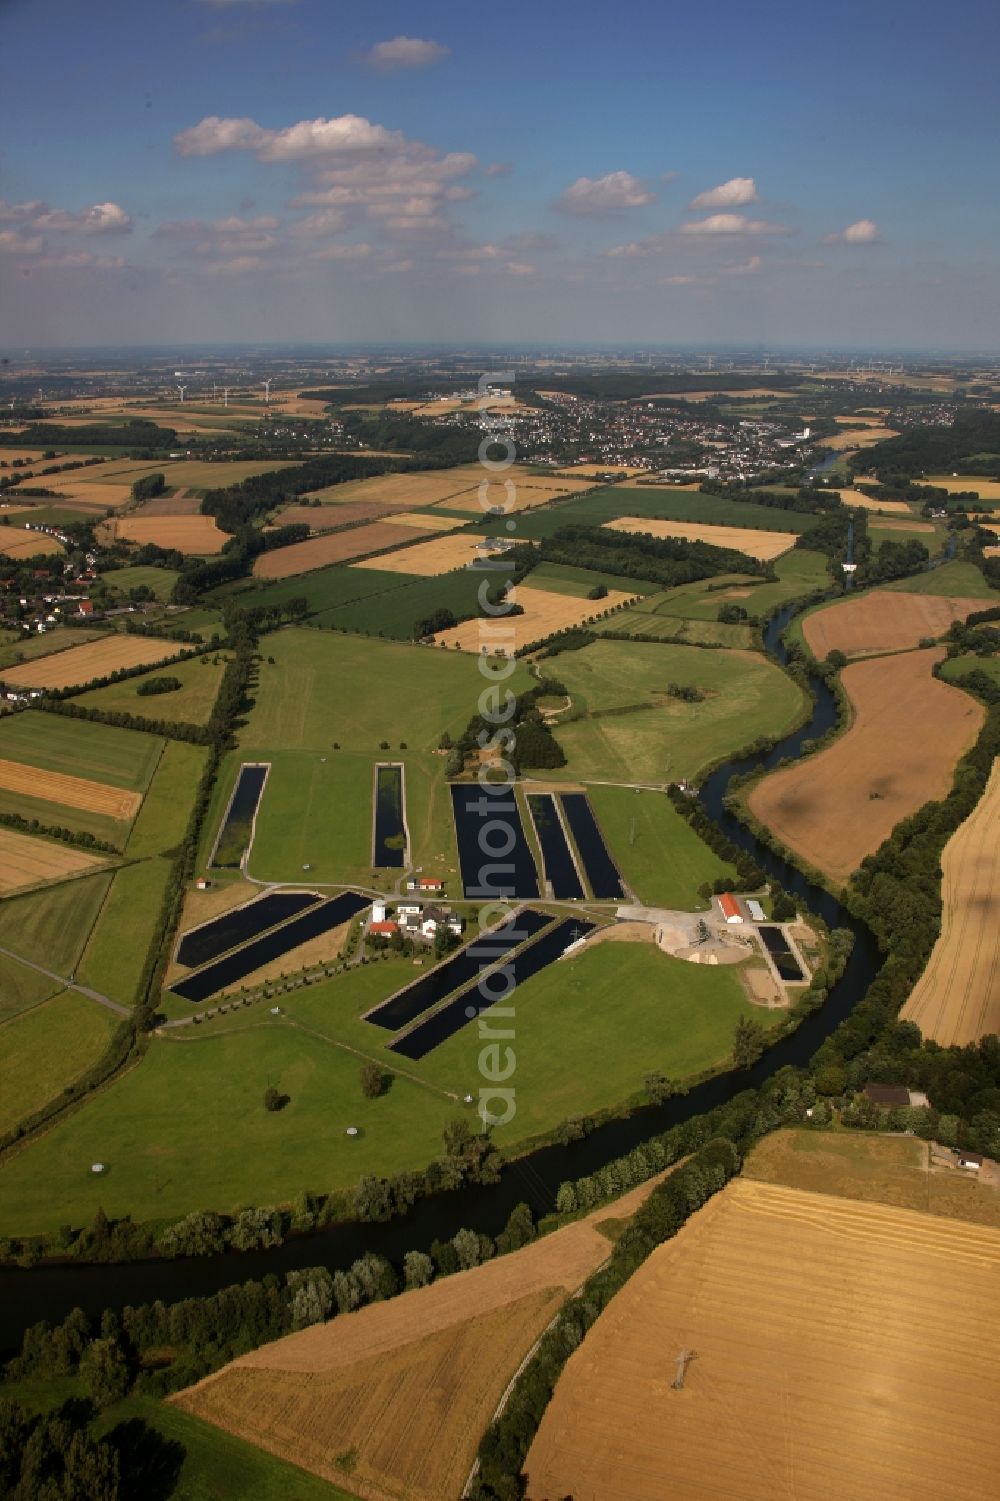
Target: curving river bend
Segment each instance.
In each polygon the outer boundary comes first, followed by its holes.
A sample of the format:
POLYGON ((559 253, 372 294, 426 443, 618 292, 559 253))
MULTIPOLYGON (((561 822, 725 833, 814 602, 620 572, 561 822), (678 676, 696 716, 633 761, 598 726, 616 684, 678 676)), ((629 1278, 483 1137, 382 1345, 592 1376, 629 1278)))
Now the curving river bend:
MULTIPOLYGON (((538 1213, 550 1210, 560 1182, 590 1173, 654 1134, 720 1104, 751 1085, 757 1085, 786 1064, 804 1065, 823 1041, 863 998, 879 967, 880 956, 872 934, 831 896, 762 844, 723 806, 731 776, 761 763, 772 767, 780 758, 798 756, 804 740, 817 737, 836 723, 836 702, 823 681, 813 679, 817 702, 809 721, 778 744, 767 756, 726 762, 703 783, 702 803, 730 840, 749 851, 768 874, 799 897, 831 927, 850 928, 856 941, 845 971, 823 1006, 767 1051, 752 1071, 720 1075, 681 1095, 601 1126, 579 1143, 543 1148, 505 1169, 500 1184, 488 1188, 476 1186, 421 1201, 406 1216, 386 1224, 343 1224, 292 1239, 269 1251, 230 1253, 213 1258, 107 1264, 49 1264, 30 1269, 0 1268, 0 1350, 16 1347, 25 1328, 43 1318, 56 1323, 77 1305, 93 1316, 105 1308, 210 1294, 233 1283, 320 1264, 346 1266, 368 1249, 400 1262, 407 1249, 426 1249, 435 1238, 446 1239, 465 1226, 496 1236, 516 1203, 527 1200, 538 1213)), ((764 644, 782 663, 787 659, 779 637, 796 611, 789 607, 770 622, 764 644)))

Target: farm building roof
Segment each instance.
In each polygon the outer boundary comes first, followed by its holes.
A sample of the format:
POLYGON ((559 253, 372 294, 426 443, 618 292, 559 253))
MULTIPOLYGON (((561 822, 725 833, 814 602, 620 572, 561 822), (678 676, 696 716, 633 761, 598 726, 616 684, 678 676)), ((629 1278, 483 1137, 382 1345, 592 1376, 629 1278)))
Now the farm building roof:
POLYGON ((907 1108, 910 1103, 909 1091, 906 1087, 898 1085, 874 1084, 867 1084, 863 1091, 866 1098, 873 1104, 881 1108, 907 1108))

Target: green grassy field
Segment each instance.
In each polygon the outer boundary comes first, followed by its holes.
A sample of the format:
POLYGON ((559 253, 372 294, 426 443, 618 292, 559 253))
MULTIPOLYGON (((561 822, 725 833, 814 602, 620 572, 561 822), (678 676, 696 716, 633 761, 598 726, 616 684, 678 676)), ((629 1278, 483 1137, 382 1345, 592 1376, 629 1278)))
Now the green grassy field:
POLYGON ((168 600, 173 587, 179 575, 176 571, 150 566, 131 566, 102 573, 102 582, 127 596, 131 589, 144 586, 150 589, 156 599, 164 601, 168 600))
POLYGON ((0 757, 53 771, 64 773, 135 791, 146 790, 156 766, 163 743, 158 737, 114 727, 31 710, 0 719, 0 757))
MULTIPOLYGON (((229 1209, 248 1203, 288 1202, 301 1190, 349 1186, 365 1173, 380 1174, 421 1167, 439 1152, 442 1128, 462 1107, 445 1095, 479 1091, 478 1030, 468 1026, 416 1064, 385 1050, 391 1035, 359 1018, 364 1010, 414 977, 406 960, 381 961, 282 997, 282 1016, 258 1006, 152 1042, 142 1063, 0 1169, 0 1221, 14 1234, 91 1221, 99 1202, 111 1216, 129 1213, 140 1219, 179 1216, 195 1208, 229 1209), (360 1057, 348 1047, 400 1070, 385 1095, 366 1101, 359 1084, 360 1057), (263 1092, 270 1083, 290 1096, 288 1105, 277 1114, 264 1110, 263 1092), (106 1161, 110 1171, 96 1184, 87 1171, 92 1160, 106 1161), (359 1137, 346 1138, 347 1125, 359 1126, 359 1137)), ((519 988, 516 999, 516 1116, 495 1137, 506 1148, 555 1125, 567 1115, 613 1106, 641 1091, 645 1072, 656 1069, 675 1079, 725 1062, 738 1016, 753 1014, 766 1023, 770 1015, 750 1006, 732 968, 693 965, 669 958, 650 944, 601 943, 573 959, 557 962, 519 988)))
POLYGON ((127 854, 133 859, 168 853, 180 843, 186 831, 192 805, 209 753, 208 748, 179 741, 167 741, 155 775, 132 827, 126 847, 127 854))
POLYGON ((48 999, 60 989, 55 983, 36 971, 18 963, 4 955, 0 955, 0 1023, 48 999))
POLYGON ((152 670, 148 673, 91 690, 78 696, 75 701, 83 707, 94 708, 110 713, 123 712, 152 719, 203 725, 208 721, 215 703, 225 666, 232 655, 222 652, 214 656, 208 654, 152 670), (174 676, 183 684, 180 689, 167 693, 147 696, 139 695, 138 688, 148 677, 174 676))
POLYGON ((967 653, 945 661, 941 664, 941 676, 948 681, 956 681, 974 671, 979 671, 984 673, 1000 686, 1000 656, 981 657, 974 653, 967 653))
POLYGON ((933 534, 921 531, 891 526, 880 526, 873 516, 869 521, 867 530, 872 546, 877 547, 884 542, 900 543, 914 541, 926 547, 932 558, 941 552, 945 536, 943 529, 938 529, 933 534))
POLYGON ((145 962, 154 937, 170 873, 170 863, 163 859, 148 859, 117 871, 79 964, 77 977, 80 982, 126 1005, 135 1005, 140 998, 139 984, 145 962))
MULTIPOLYGON (((414 862, 430 873, 448 876, 457 868, 450 800, 444 773, 446 759, 435 752, 443 730, 457 734, 475 711, 485 683, 477 661, 469 656, 300 628, 277 632, 266 641, 276 665, 262 664, 255 706, 220 779, 206 829, 207 846, 214 837, 241 760, 270 760, 272 768, 260 807, 250 869, 258 879, 301 880, 303 864, 311 864, 311 878, 321 881, 347 881, 371 874, 372 763, 390 756, 406 763, 407 818, 414 862)), ((517 692, 530 685, 526 669, 519 667, 508 683, 517 692)))
MULTIPOLYGON (((773 531, 806 532, 816 525, 816 516, 746 503, 692 491, 682 491, 652 487, 632 488, 615 487, 599 490, 541 510, 518 514, 517 537, 534 539, 551 536, 558 529, 569 525, 596 526, 621 516, 658 517, 672 520, 711 524, 722 524, 773 531)), ((476 524, 475 531, 490 532, 490 523, 476 524)))
POLYGON ((212 608, 198 606, 173 613, 169 616, 169 623, 203 636, 206 642, 211 641, 213 635, 224 636, 224 632, 221 611, 212 608))
POLYGON ((72 979, 76 964, 97 918, 112 878, 112 873, 102 872, 86 876, 26 895, 6 898, 0 904, 0 945, 56 973, 72 979))
MULTIPOLYGON (((590 590, 599 584, 609 589, 623 589, 622 576, 561 564, 543 562, 532 570, 528 580, 533 586, 542 587, 551 592, 564 593, 575 597, 586 598, 590 590)), ((660 591, 659 586, 653 582, 629 578, 626 583, 629 593, 647 594, 651 595, 660 591)))
POLYGON ((589 787, 589 797, 614 859, 628 884, 643 904, 695 911, 707 908, 708 904, 698 893, 698 886, 724 876, 735 876, 733 869, 715 855, 674 808, 665 794, 606 785, 589 787))
POLYGON ((384 572, 372 569, 353 569, 343 565, 335 565, 302 575, 297 575, 268 584, 239 590, 240 602, 246 605, 267 607, 284 603, 291 599, 305 597, 312 613, 325 612, 373 595, 379 595, 421 581, 417 575, 384 572))
POLYGON ((682 777, 696 778, 704 767, 764 734, 780 734, 800 715, 804 702, 801 690, 782 671, 758 654, 708 650, 682 645, 600 640, 578 651, 557 657, 558 672, 576 706, 588 711, 585 718, 556 726, 556 734, 569 762, 563 770, 538 775, 599 781, 662 783, 682 777), (702 702, 688 703, 664 696, 670 682, 701 689, 707 695, 702 702))
POLYGON ((895 591, 972 598, 979 598, 1000 604, 1000 591, 991 589, 981 571, 975 564, 961 561, 949 561, 931 570, 912 577, 896 580, 881 587, 895 591))
MULTIPOLYGON (((400 588, 390 588, 383 594, 371 596, 337 608, 321 611, 316 617, 316 624, 403 640, 411 640, 415 623, 442 607, 450 608, 458 619, 477 613, 479 589, 483 582, 498 583, 507 576, 504 570, 476 570, 463 568, 435 577, 418 578, 400 588)), ((372 573, 382 579, 387 576, 374 570, 356 569, 357 574, 372 573)))
MULTIPOLYGON (((110 1436, 112 1441, 145 1438, 145 1433, 132 1431, 137 1423, 174 1447, 165 1456, 172 1478, 168 1501, 231 1501, 235 1498, 251 1498, 255 1501, 356 1501, 340 1489, 164 1401, 135 1393, 101 1412, 90 1427, 96 1437, 110 1436), (175 1477, 169 1461, 177 1461, 175 1477)), ((73 1377, 48 1377, 0 1385, 0 1397, 12 1398, 32 1412, 46 1413, 83 1394, 80 1381, 73 1377)), ((154 1495, 166 1501, 165 1492, 155 1488, 147 1468, 140 1476, 131 1475, 130 1489, 121 1491, 123 1496, 154 1495)), ((148 1452, 158 1452, 154 1443, 148 1452)))
MULTIPOLYGON (((640 636, 662 641, 680 641, 694 645, 717 645, 737 649, 753 649, 757 642, 754 628, 746 624, 727 624, 708 619, 691 618, 655 612, 643 603, 616 613, 606 622, 600 623, 595 627, 597 634, 617 635, 623 632, 634 638, 640 636)), ((651 602, 657 596, 649 596, 651 602)))
POLYGON ((58 651, 112 634, 110 628, 72 627, 57 627, 44 633, 25 638, 9 633, 0 649, 0 668, 12 667, 23 661, 31 661, 58 651))
POLYGON ((0 1131, 6 1131, 53 1099, 96 1061, 105 1049, 116 1024, 116 1018, 107 1008, 74 992, 66 991, 0 1025, 0 1131))

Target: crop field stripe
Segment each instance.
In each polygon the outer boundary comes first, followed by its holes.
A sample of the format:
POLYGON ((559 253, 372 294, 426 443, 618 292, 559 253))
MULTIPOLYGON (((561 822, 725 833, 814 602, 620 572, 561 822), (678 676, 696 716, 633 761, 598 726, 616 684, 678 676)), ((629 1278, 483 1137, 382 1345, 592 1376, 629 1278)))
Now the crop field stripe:
POLYGON ((573 918, 567 918, 515 952, 502 963, 483 971, 478 981, 458 993, 444 1006, 388 1045, 388 1049, 414 1060, 419 1060, 479 1016, 515 993, 517 987, 558 959, 571 943, 587 936, 596 924, 573 918), (492 997, 481 988, 489 978, 507 969, 513 972, 513 985, 506 986, 501 996, 492 997))
POLYGON ((313 907, 286 923, 261 936, 173 986, 173 992, 186 1000, 197 1003, 227 986, 237 982, 263 965, 350 919, 370 904, 370 899, 353 892, 345 892, 313 907))
POLYGON ((544 869, 544 879, 551 883, 553 895, 557 900, 584 898, 584 889, 574 854, 567 837, 558 803, 553 794, 533 793, 527 795, 527 805, 542 854, 544 869))
POLYGON ((399 1031, 441 1001, 446 999, 492 965, 494 961, 536 935, 554 920, 546 914, 525 907, 517 911, 507 920, 482 933, 471 943, 418 979, 392 995, 364 1014, 362 1019, 394 1032, 399 1031))
POLYGON ((0 760, 0 788, 11 792, 27 794, 46 801, 101 814, 127 822, 135 815, 141 803, 140 794, 67 774, 28 767, 18 762, 0 760))
POLYGON ((248 937, 257 937, 319 902, 322 898, 315 892, 292 892, 274 891, 246 902, 184 933, 177 945, 176 962, 192 969, 228 953, 248 937), (238 923, 243 916, 255 920, 254 931, 242 938, 233 933, 234 920, 238 923), (284 915, 271 917, 271 913, 284 915))
POLYGON ((600 900, 624 899, 625 893, 621 876, 608 848, 588 798, 585 793, 565 793, 560 799, 595 899, 600 900))

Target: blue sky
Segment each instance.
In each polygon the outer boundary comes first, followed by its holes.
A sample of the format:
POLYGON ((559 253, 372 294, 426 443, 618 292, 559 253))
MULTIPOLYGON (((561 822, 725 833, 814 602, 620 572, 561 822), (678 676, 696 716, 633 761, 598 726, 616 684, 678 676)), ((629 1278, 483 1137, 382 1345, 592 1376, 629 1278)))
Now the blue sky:
POLYGON ((526 342, 748 343, 998 349, 1000 164, 996 73, 1000 12, 992 0, 964 0, 949 9, 925 0, 848 1, 815 13, 789 0, 608 4, 551 0, 347 6, 335 0, 91 0, 0 0, 0 87, 4 148, 0 164, 0 340, 23 346, 196 341, 411 340, 526 342))

